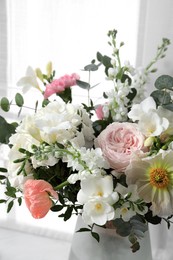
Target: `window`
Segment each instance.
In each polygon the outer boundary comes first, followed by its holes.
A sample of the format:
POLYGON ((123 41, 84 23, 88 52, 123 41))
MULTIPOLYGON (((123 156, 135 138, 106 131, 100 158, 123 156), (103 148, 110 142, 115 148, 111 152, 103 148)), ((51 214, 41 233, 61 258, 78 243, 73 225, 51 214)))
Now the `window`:
MULTIPOLYGON (((47 62, 51 60, 56 71, 56 76, 59 77, 67 73, 71 73, 75 72, 81 75, 81 80, 87 80, 88 75, 81 71, 83 67, 91 62, 92 59, 96 58, 96 52, 99 51, 104 54, 111 55, 111 49, 107 43, 108 40, 107 35, 108 30, 113 29, 118 29, 118 41, 124 41, 125 45, 122 49, 122 56, 124 60, 129 59, 135 66, 137 45, 139 6, 140 1, 136 0, 131 1, 127 0, 60 0, 7 0, 2 2, 6 3, 6 20, 3 25, 4 31, 7 35, 8 41, 4 42, 1 50, 6 53, 4 66, 0 64, 1 70, 5 65, 7 72, 7 81, 5 81, 6 91, 9 97, 13 99, 14 93, 22 91, 16 85, 17 80, 23 76, 27 67, 30 64, 33 68, 40 67, 44 72, 47 62)), ((56 213, 51 213, 41 220, 32 219, 29 213, 24 206, 15 209, 7 215, 3 215, 1 220, 3 224, 12 228, 16 228, 33 232, 55 235, 58 230, 63 236, 65 233, 72 234, 75 223, 75 218, 65 223, 57 217, 56 213)), ((94 100, 98 103, 102 94, 102 90, 106 88, 104 78, 100 72, 94 72, 91 79, 94 84, 100 83, 99 87, 92 90, 91 94, 94 100)), ((81 100, 86 99, 86 92, 75 86, 73 90, 76 98, 81 100)), ((32 94, 27 95, 27 105, 32 107, 32 94)), ((10 115, 12 119, 17 119, 12 110, 10 115)), ((3 97, 5 88, 1 87, 0 94, 3 97)))

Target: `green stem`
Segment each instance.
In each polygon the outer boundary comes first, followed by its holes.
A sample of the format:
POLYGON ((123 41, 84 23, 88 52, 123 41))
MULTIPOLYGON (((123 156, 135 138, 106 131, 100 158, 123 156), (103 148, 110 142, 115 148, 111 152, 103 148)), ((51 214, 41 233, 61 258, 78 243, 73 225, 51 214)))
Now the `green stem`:
POLYGON ((66 186, 70 183, 67 181, 65 181, 63 182, 55 187, 54 186, 54 190, 58 190, 57 191, 61 189, 65 186, 66 186))

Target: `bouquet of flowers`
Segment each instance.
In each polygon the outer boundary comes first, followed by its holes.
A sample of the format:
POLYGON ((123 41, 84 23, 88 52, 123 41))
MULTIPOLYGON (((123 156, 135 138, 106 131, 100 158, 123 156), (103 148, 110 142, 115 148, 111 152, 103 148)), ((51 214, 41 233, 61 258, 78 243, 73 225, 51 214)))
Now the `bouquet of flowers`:
MULTIPOLYGON (((91 232, 92 236, 99 241, 99 235, 94 229, 95 225, 107 228, 113 226, 119 235, 128 237, 133 253, 140 248, 139 239, 143 237, 149 223, 157 224, 164 220, 170 226, 173 208, 173 106, 171 92, 173 88, 173 77, 164 74, 155 80, 155 91, 148 95, 146 87, 149 82, 149 76, 156 71, 155 63, 164 57, 170 41, 164 38, 158 47, 155 58, 144 68, 135 68, 128 62, 121 63, 120 51, 124 43, 117 44, 117 30, 108 31, 109 43, 112 49, 112 57, 97 52, 96 59, 83 68, 86 73, 93 73, 103 67, 105 75, 105 89, 103 96, 103 103, 96 106, 90 98, 90 90, 93 86, 89 82, 81 81, 79 74, 65 75, 57 79, 51 62, 47 64, 46 73, 42 73, 41 69, 34 70, 30 67, 26 70, 26 75, 18 81, 17 85, 28 89, 35 87, 42 96, 41 106, 37 101, 33 113, 29 113, 23 117, 21 121, 9 123, 4 117, 0 116, 0 143, 9 146, 9 160, 6 168, 1 167, 0 183, 5 186, 5 198, 1 199, 0 203, 6 203, 8 213, 16 200, 20 206, 24 198, 27 207, 34 218, 43 218, 50 210, 56 213, 66 221, 74 214, 80 214, 88 228, 78 230, 91 232), (88 104, 73 104, 73 89, 75 85, 87 90, 88 94, 88 104), (112 90, 106 91, 106 84, 112 84, 112 90)), ((2 110, 8 112, 13 102, 19 107, 19 115, 25 105, 23 96, 20 92, 15 95, 14 101, 10 101, 5 97, 1 98, 0 106, 2 110)))

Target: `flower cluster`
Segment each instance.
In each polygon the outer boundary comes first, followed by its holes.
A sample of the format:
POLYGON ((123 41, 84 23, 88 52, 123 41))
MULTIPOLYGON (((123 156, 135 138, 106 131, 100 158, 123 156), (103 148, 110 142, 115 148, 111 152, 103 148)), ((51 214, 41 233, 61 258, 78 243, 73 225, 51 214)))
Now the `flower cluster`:
MULTIPOLYGON (((138 241, 145 233, 148 223, 157 224, 164 220, 170 225, 173 212, 173 121, 172 117, 173 105, 171 93, 173 89, 173 77, 166 75, 160 76, 155 83, 156 88, 148 97, 146 87, 149 83, 150 74, 156 71, 154 66, 157 61, 165 56, 167 47, 170 43, 168 39, 163 39, 162 44, 158 47, 156 55, 152 61, 144 68, 135 68, 127 61, 122 65, 120 57, 120 51, 124 43, 117 44, 117 30, 108 32, 109 44, 113 49, 111 57, 97 53, 96 60, 92 60, 91 64, 84 67, 86 73, 93 73, 104 65, 106 84, 112 84, 112 89, 103 93, 104 103, 95 105, 89 97, 89 104, 73 104, 73 89, 76 85, 87 90, 89 94, 92 87, 90 83, 80 80, 80 76, 75 73, 61 77, 57 79, 50 63, 46 66, 46 74, 39 69, 27 68, 26 75, 16 84, 28 90, 33 87, 41 93, 43 97, 40 108, 37 101, 33 114, 29 114, 23 117, 20 123, 8 123, 4 117, 0 116, 0 143, 5 144, 9 147, 8 162, 7 168, 1 167, 0 183, 5 186, 5 198, 0 201, 7 204, 7 209, 9 213, 16 199, 21 204, 23 197, 27 207, 34 218, 42 218, 51 210, 55 212, 60 212, 59 216, 67 220, 74 214, 80 214, 92 235, 97 239, 94 230, 95 225, 105 227, 114 227, 120 236, 128 236, 133 251, 138 250, 140 246, 138 241)), ((13 102, 3 97, 0 104, 2 110, 8 112, 13 102)), ((14 102, 21 110, 25 106, 22 94, 16 93, 14 102)))

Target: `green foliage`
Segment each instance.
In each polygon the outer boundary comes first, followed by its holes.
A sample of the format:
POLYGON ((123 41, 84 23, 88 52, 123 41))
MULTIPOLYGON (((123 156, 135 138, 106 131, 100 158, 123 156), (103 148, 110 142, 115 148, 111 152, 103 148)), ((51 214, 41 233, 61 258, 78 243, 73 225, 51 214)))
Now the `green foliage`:
POLYGON ((133 217, 127 222, 123 221, 121 218, 113 220, 113 223, 116 229, 117 234, 118 234, 123 237, 127 237, 128 235, 128 238, 131 243, 132 252, 135 252, 140 249, 140 244, 139 246, 138 238, 140 238, 144 236, 144 234, 148 229, 148 227, 146 223, 142 217, 138 215, 137 215, 133 217))
POLYGON ((104 65, 105 69, 105 73, 108 77, 108 69, 113 67, 111 63, 111 58, 106 55, 103 55, 99 52, 97 52, 96 57, 97 55, 97 60, 103 65, 104 65))
POLYGON ((6 112, 8 112, 10 109, 10 104, 9 100, 5 97, 3 97, 0 102, 1 109, 6 112))
POLYGON ((1 115, 0 117, 0 143, 7 144, 9 143, 9 139, 11 135, 15 133, 16 125, 17 124, 10 123, 12 124, 7 123, 7 122, 1 115))
POLYGON ((152 212, 150 209, 145 215, 145 217, 146 221, 152 224, 157 225, 155 224, 160 224, 162 220, 162 218, 156 215, 157 216, 153 216, 152 212))
POLYGON ((90 89, 90 84, 86 82, 80 80, 76 80, 77 85, 81 88, 89 90, 87 89, 90 89))
POLYGON ((158 77, 155 82, 155 87, 160 90, 164 89, 173 90, 173 77, 172 77, 168 75, 163 75, 159 77, 158 77))
POLYGON ((19 93, 18 92, 15 96, 15 101, 17 106, 22 107, 24 105, 24 101, 23 96, 19 93))
POLYGON ((157 106, 162 106, 162 107, 171 111, 173 111, 173 104, 171 95, 171 91, 173 91, 173 77, 172 77, 168 75, 163 75, 159 77, 158 77, 155 82, 155 86, 157 90, 153 91, 151 94, 151 95, 155 101, 157 106))
POLYGON ((93 63, 90 64, 85 66, 84 69, 86 71, 97 71, 99 67, 100 66, 93 63))
POLYGON ((71 88, 69 87, 70 88, 65 88, 65 90, 59 93, 56 94, 61 97, 65 103, 72 102, 72 97, 71 88))
POLYGON ((0 167, 0 172, 7 172, 7 169, 5 168, 0 167))
POLYGON ((98 242, 100 241, 100 237, 98 233, 93 231, 94 224, 91 228, 91 226, 88 226, 88 228, 81 228, 75 232, 91 232, 91 236, 95 239, 96 239, 97 243, 98 242))

